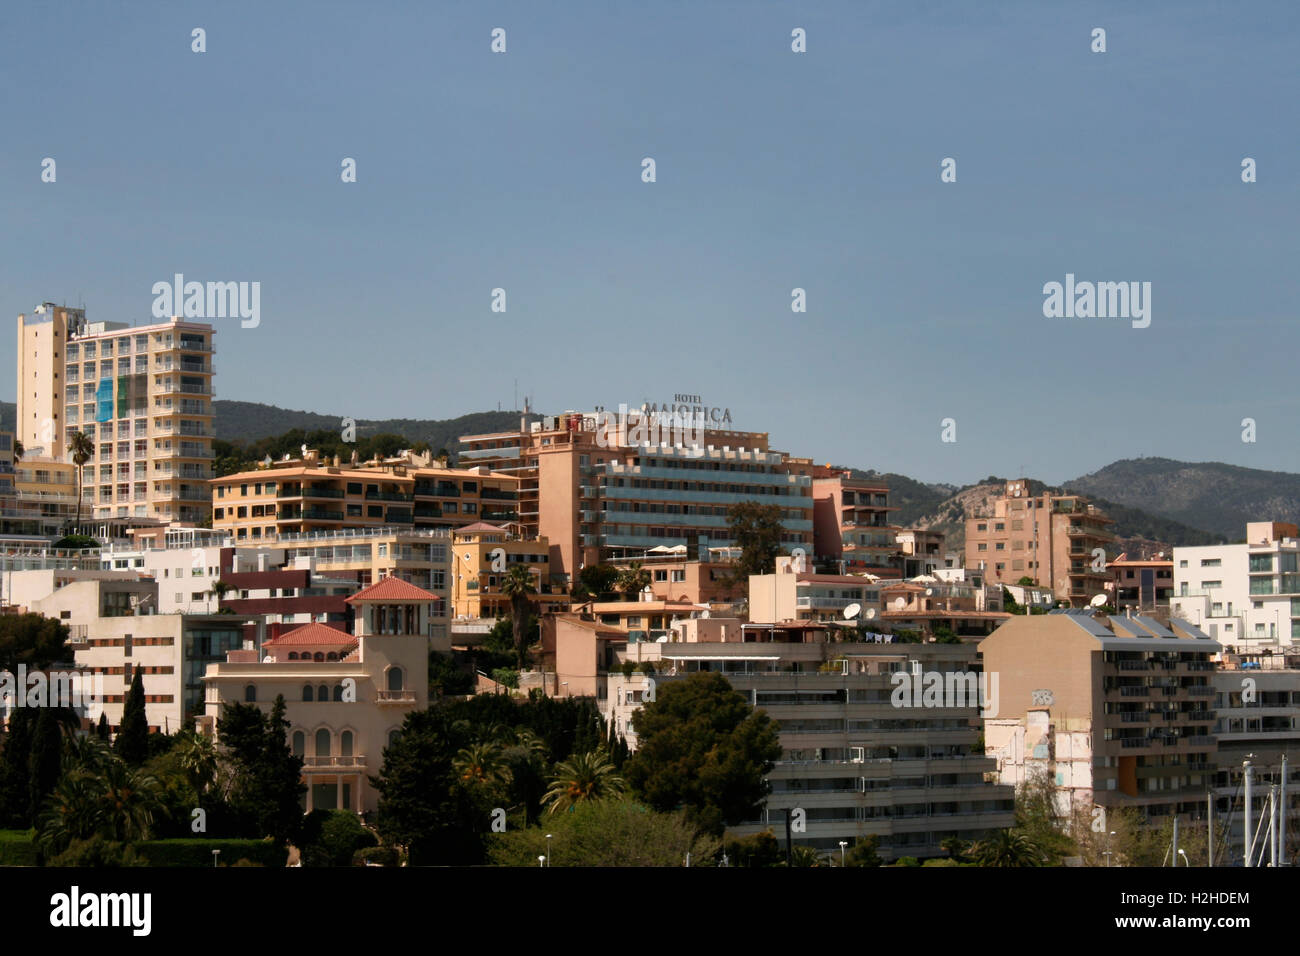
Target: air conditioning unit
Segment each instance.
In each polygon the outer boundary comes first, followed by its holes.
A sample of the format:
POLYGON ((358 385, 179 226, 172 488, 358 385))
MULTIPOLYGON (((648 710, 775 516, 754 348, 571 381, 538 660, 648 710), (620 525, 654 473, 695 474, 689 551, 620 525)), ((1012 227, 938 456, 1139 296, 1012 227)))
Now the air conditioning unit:
POLYGON ((849 747, 849 752, 850 756, 849 761, 853 763, 861 763, 865 762, 865 747, 849 747))

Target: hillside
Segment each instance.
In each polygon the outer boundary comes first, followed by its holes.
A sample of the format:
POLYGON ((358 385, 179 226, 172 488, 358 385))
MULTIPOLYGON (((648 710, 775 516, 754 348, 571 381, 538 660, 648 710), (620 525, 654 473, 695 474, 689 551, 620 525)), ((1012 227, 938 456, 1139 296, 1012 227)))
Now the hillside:
POLYGON ((1119 460, 1096 472, 1065 483, 1076 491, 1178 522, 1196 526, 1235 542, 1244 540, 1246 521, 1282 521, 1300 524, 1300 475, 1254 469, 1214 462, 1190 463, 1161 458, 1119 460))
MULTIPOLYGON (((343 416, 284 409, 259 403, 219 400, 214 402, 216 433, 222 440, 247 444, 259 439, 279 436, 296 429, 304 432, 321 431, 341 432, 343 416)), ((414 442, 426 441, 434 451, 444 447, 455 455, 461 435, 518 429, 520 412, 481 412, 445 419, 414 419, 356 420, 356 433, 358 438, 382 434, 399 434, 414 442)))

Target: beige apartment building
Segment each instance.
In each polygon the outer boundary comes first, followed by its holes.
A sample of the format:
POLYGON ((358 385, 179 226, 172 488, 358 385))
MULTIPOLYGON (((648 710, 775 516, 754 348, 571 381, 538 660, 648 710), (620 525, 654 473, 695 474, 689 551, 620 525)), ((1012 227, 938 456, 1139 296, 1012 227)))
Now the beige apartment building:
POLYGON ((1058 791, 1058 812, 1065 817, 1073 808, 1090 815, 1093 807, 1139 809, 1150 819, 1176 814, 1185 819, 1204 819, 1207 793, 1215 771, 1215 659, 1222 647, 1195 627, 1176 619, 1167 627, 1149 616, 1095 616, 1087 610, 1057 610, 1044 615, 1014 616, 978 645, 985 672, 999 677, 999 709, 983 721, 988 754, 996 756, 1002 783, 1019 784, 1040 769, 1050 775, 1058 791))
POLYGON ((602 427, 599 414, 571 412, 528 425, 528 431, 463 436, 460 459, 509 468, 520 478, 519 511, 525 537, 546 537, 551 547, 551 572, 571 579, 583 565, 623 557, 642 557, 655 549, 685 546, 691 559, 707 560, 709 551, 730 547, 727 512, 732 504, 751 501, 777 505, 782 509, 783 548, 813 550, 812 462, 769 449, 767 433, 703 428, 700 441, 682 442, 664 426, 654 433, 659 442, 637 442, 637 428, 602 427))
POLYGON ((965 519, 965 567, 983 570, 989 583, 1003 585, 1018 583, 1023 576, 1033 579, 1034 584, 1051 588, 1058 599, 1076 607, 1087 605, 1094 596, 1106 593, 1112 577, 1105 569, 1106 549, 1115 540, 1109 526, 1114 522, 1082 496, 1045 493, 1031 498, 1028 479, 1007 480, 1003 495, 993 501, 990 511, 965 519))
POLYGON ((827 575, 799 569, 809 565, 789 556, 778 556, 773 575, 750 575, 748 619, 753 623, 820 622, 854 630, 861 625, 880 625, 882 610, 880 583, 870 577, 857 575, 827 575), (857 608, 852 618, 845 618, 845 611, 850 608, 857 608))
POLYGON ((261 648, 241 648, 205 668, 205 711, 198 728, 213 735, 223 708, 230 703, 251 703, 268 712, 279 695, 285 699, 291 752, 303 759, 303 780, 308 786, 304 809, 346 809, 366 813, 377 811, 379 796, 369 781, 382 770, 383 752, 399 732, 407 714, 428 707, 428 647, 425 636, 431 626, 429 615, 437 596, 395 578, 385 578, 346 599, 354 612, 353 634, 318 623, 303 625, 264 643, 261 648))
POLYGON ((227 532, 236 543, 274 542, 279 536, 373 526, 449 529, 485 521, 518 529, 518 478, 485 468, 455 469, 433 466, 428 456, 407 454, 404 458, 364 463, 341 463, 338 458, 323 461, 315 451, 307 450, 301 459, 266 463, 253 470, 228 475, 212 480, 213 527, 227 532))
POLYGON ((86 322, 85 311, 45 303, 31 316, 19 315, 17 340, 18 416, 19 438, 34 455, 68 461, 67 446, 71 432, 82 431, 94 442, 95 456, 83 468, 83 482, 94 504, 88 519, 143 518, 199 524, 209 519, 213 428, 213 326, 179 319, 137 327, 117 322, 86 322))
POLYGON ((818 466, 813 473, 813 494, 815 501, 815 553, 819 557, 843 561, 845 570, 863 571, 885 576, 898 576, 903 570, 898 558, 901 553, 898 536, 901 529, 892 523, 890 515, 898 509, 888 504, 888 484, 879 479, 853 477, 849 471, 818 466))

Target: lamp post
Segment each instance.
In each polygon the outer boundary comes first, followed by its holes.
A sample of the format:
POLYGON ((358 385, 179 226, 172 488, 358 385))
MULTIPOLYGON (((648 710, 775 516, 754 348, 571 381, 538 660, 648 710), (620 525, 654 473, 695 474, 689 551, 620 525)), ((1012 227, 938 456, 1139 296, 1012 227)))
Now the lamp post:
POLYGON ((213 859, 213 864, 214 868, 218 867, 218 860, 221 850, 219 849, 214 849, 211 851, 213 859))
POLYGON ((841 866, 846 867, 845 856, 847 844, 847 841, 841 840, 839 844, 841 851, 841 866))
POLYGON ((550 866, 551 844, 552 834, 548 833, 546 836, 547 846, 545 860, 545 865, 549 867, 550 866))

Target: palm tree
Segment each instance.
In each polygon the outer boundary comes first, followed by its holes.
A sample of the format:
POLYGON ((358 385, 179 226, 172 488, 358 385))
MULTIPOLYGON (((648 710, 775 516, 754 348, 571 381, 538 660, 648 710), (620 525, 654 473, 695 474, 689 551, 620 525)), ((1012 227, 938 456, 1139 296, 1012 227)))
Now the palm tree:
POLYGON ((192 731, 185 731, 181 740, 174 745, 181 768, 186 774, 197 796, 201 799, 216 778, 218 761, 216 748, 211 738, 192 731))
POLYGON ((508 569, 501 582, 501 594, 511 601, 512 630, 516 653, 518 669, 522 670, 525 663, 528 625, 532 612, 532 603, 529 596, 537 591, 531 571, 523 564, 515 564, 508 569))
POLYGON ((620 571, 618 577, 618 584, 619 588, 627 598, 635 600, 638 593, 651 583, 651 572, 642 566, 641 562, 633 562, 620 571))
POLYGON ((69 738, 66 742, 63 757, 63 769, 66 776, 80 771, 93 775, 100 773, 113 758, 112 750, 105 741, 94 735, 80 735, 69 738))
POLYGON ((955 836, 950 836, 941 841, 940 845, 943 850, 948 853, 950 859, 959 860, 968 852, 968 846, 965 841, 955 836))
POLYGON ((481 788, 493 789, 507 785, 509 781, 509 773, 500 747, 493 743, 475 742, 459 751, 453 761, 453 769, 459 781, 472 788, 481 788))
POLYGON ((101 802, 112 839, 125 842, 147 838, 159 800, 160 787, 156 779, 142 770, 129 766, 117 758, 107 766, 99 779, 102 786, 101 802))
POLYGON ((1036 844, 1024 835, 1012 830, 1000 830, 987 839, 974 844, 970 851, 971 857, 978 865, 992 867, 1037 867, 1043 865, 1043 854, 1036 844))
POLYGON ((90 838, 106 824, 105 810, 97 778, 85 772, 74 772, 65 775, 49 796, 37 824, 37 841, 47 856, 54 856, 75 840, 90 838))
POLYGON ((568 761, 557 764, 550 788, 543 799, 543 804, 549 804, 549 812, 570 808, 581 802, 621 796, 627 788, 624 779, 604 753, 597 751, 572 756, 568 761))
POLYGON ((93 457, 95 450, 94 442, 82 431, 76 431, 71 434, 68 446, 68 453, 71 457, 76 469, 77 507, 77 525, 75 531, 80 533, 80 527, 82 504, 82 474, 83 466, 93 457))

